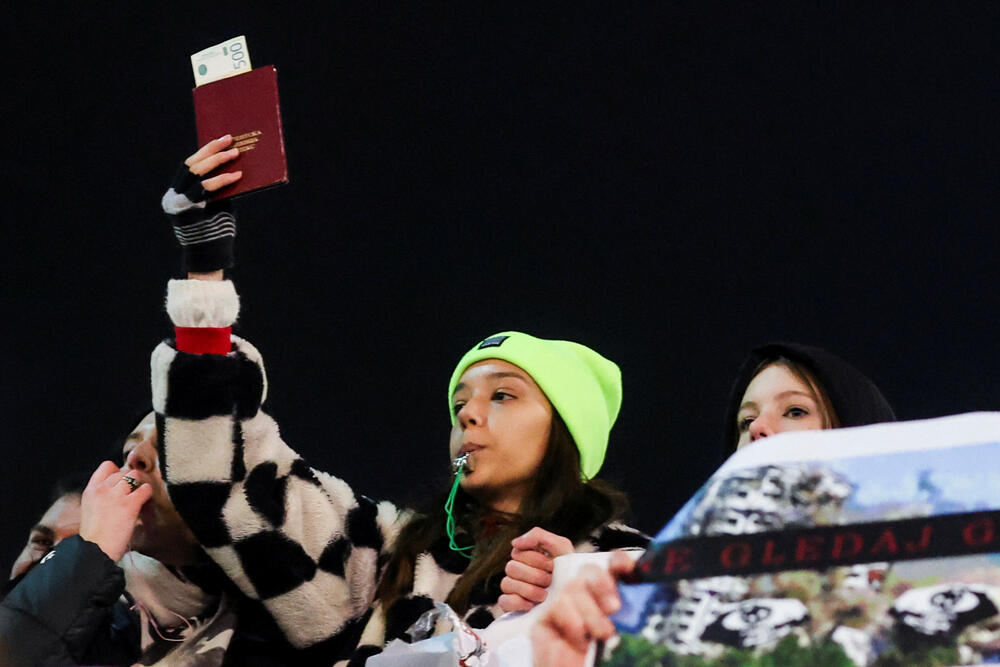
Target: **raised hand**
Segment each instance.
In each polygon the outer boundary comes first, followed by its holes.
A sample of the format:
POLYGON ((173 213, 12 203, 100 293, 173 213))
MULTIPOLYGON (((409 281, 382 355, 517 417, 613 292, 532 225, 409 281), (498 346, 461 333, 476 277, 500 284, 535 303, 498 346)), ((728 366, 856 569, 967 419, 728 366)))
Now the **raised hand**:
POLYGON ((161 199, 161 206, 171 219, 175 235, 183 250, 184 268, 190 273, 207 274, 233 266, 233 243, 236 232, 236 221, 226 200, 208 201, 208 194, 235 183, 242 177, 242 170, 210 176, 215 169, 239 157, 239 149, 227 148, 232 142, 232 136, 227 134, 204 145, 181 164, 169 188, 161 199))
POLYGON ((81 519, 79 535, 84 539, 96 544, 116 563, 128 549, 129 542, 133 534, 140 509, 153 493, 149 484, 133 485, 113 462, 105 461, 96 469, 82 494, 81 503, 81 519))
MULTIPOLYGON (((199 177, 205 176, 220 166, 238 157, 240 151, 236 148, 223 150, 232 143, 232 136, 227 134, 206 144, 185 160, 184 164, 192 175, 199 177)), ((238 181, 242 176, 242 171, 237 171, 203 179, 197 179, 205 192, 213 192, 238 181)))
POLYGON ((575 552, 573 545, 567 538, 555 534, 538 527, 534 527, 523 535, 512 540, 511 560, 505 566, 505 576, 501 583, 502 594, 498 601, 504 612, 529 610, 547 598, 547 588, 551 585, 555 557, 575 552))

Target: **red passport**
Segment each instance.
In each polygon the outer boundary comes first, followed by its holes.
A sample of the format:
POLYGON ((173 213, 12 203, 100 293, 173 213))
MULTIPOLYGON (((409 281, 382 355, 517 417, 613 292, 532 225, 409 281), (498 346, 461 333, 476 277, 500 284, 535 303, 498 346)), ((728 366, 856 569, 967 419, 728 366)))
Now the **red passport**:
POLYGON ((263 66, 242 74, 223 79, 197 87, 193 90, 193 97, 199 146, 228 133, 233 135, 233 147, 240 148, 240 156, 214 173, 227 173, 243 170, 243 177, 234 184, 216 192, 211 198, 220 199, 233 197, 264 188, 288 183, 288 177, 278 93, 276 67, 263 66))

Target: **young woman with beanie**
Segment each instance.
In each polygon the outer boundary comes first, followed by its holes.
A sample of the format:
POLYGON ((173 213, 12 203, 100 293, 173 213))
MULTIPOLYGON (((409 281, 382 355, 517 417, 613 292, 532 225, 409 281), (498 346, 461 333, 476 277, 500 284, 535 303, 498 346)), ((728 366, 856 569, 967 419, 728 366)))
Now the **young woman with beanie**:
POLYGON ((260 354, 250 343, 230 333, 240 305, 233 283, 223 279, 222 270, 231 266, 235 218, 205 195, 237 180, 240 174, 211 176, 210 172, 239 155, 228 135, 205 146, 187 160, 162 202, 183 248, 188 280, 171 280, 168 287, 167 310, 175 326, 175 340, 159 344, 152 356, 153 407, 157 412, 164 472, 173 502, 207 552, 249 598, 246 602, 266 608, 296 662, 361 664, 393 638, 405 638, 406 629, 437 601, 446 601, 473 626, 484 627, 499 613, 498 598, 512 539, 537 526, 567 537, 578 552, 645 546, 648 538, 618 522, 625 506, 623 494, 593 478, 601 466, 622 398, 618 366, 583 345, 508 331, 485 338, 463 356, 452 373, 447 396, 452 425, 449 455, 456 460, 454 481, 433 506, 419 513, 357 494, 346 482, 310 467, 282 440, 275 422, 260 409, 268 388, 260 354))
POLYGON ((741 365, 731 390, 724 425, 724 447, 731 452, 758 439, 784 431, 837 428, 895 421, 895 414, 883 394, 871 380, 846 361, 824 349, 795 343, 771 343, 753 349, 741 365))

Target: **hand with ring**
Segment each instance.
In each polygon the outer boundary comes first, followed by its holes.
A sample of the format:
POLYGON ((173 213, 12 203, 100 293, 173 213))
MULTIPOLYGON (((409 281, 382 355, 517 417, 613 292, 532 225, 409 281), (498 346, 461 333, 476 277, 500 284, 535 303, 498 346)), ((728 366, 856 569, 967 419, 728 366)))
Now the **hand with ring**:
POLYGON ((110 461, 105 461, 96 469, 82 494, 80 534, 82 538, 98 545, 116 563, 127 551, 140 509, 152 495, 152 488, 129 475, 122 475, 120 468, 110 461))

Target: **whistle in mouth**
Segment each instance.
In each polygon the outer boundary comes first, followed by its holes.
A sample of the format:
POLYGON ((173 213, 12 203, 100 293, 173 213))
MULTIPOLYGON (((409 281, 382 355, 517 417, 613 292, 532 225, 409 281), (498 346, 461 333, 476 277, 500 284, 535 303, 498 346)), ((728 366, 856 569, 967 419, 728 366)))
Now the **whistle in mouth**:
POLYGON ((466 453, 452 460, 453 474, 457 475, 461 472, 464 472, 468 470, 468 462, 471 452, 466 452, 466 453))

